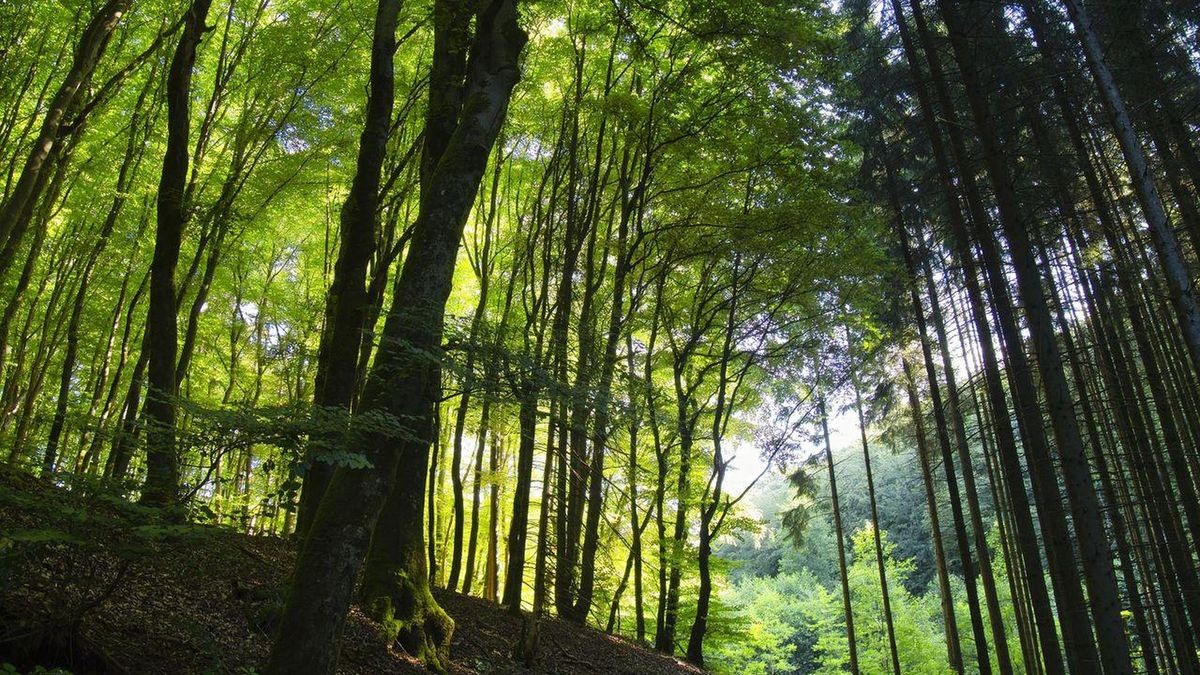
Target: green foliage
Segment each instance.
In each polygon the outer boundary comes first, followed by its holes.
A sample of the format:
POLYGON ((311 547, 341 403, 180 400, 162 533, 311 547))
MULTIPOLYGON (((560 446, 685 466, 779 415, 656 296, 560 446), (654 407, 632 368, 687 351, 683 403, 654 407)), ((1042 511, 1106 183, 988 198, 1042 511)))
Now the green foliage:
MULTIPOLYGON (((732 673, 842 673, 848 666, 848 651, 840 589, 822 584, 809 569, 766 577, 743 577, 726 595, 725 600, 738 610, 744 623, 740 641, 715 643, 717 671, 732 673)), ((904 587, 914 568, 913 561, 893 558, 895 546, 883 533, 885 562, 899 654, 904 672, 931 673, 951 673, 945 658, 945 643, 940 623, 940 608, 936 592, 918 597, 904 587)), ((882 675, 891 672, 890 654, 881 604, 881 587, 876 563, 872 530, 869 526, 859 529, 852 538, 854 552, 849 575, 855 619, 856 636, 861 672, 882 675)))
POLYGON ((57 668, 48 669, 42 666, 35 666, 32 670, 26 671, 22 674, 22 671, 18 670, 16 666, 10 663, 5 662, 0 664, 0 673, 18 675, 71 675, 70 671, 65 669, 57 668))
MULTIPOLYGON (((848 653, 835 542, 829 510, 827 476, 818 470, 796 482, 793 475, 768 477, 759 488, 749 509, 761 517, 760 530, 723 543, 719 555, 733 562, 722 600, 742 617, 739 630, 712 638, 715 671, 733 673, 840 673, 848 667, 848 653), (797 543, 790 530, 799 508, 807 515, 802 537, 797 543)), ((949 673, 937 584, 928 582, 932 575, 927 513, 918 486, 921 480, 903 436, 891 436, 898 452, 874 452, 872 465, 885 528, 880 532, 899 653, 904 672, 949 673)), ((891 665, 871 523, 869 517, 861 450, 854 446, 834 452, 844 522, 856 526, 848 539, 849 575, 860 666, 863 673, 889 674, 891 665)), ((1018 635, 1003 556, 995 554, 992 563, 1009 636, 1018 635)), ((959 626, 970 626, 961 578, 951 576, 959 626)), ((973 648, 969 629, 962 634, 964 657, 973 665, 973 648)), ((1019 645, 1014 638, 1009 645, 1016 669, 1021 669, 1019 645)), ((998 551, 998 535, 993 528, 990 544, 998 551)))
MULTIPOLYGON (((17 412, 0 423, 0 444, 15 463, 37 471, 49 455, 49 421, 58 417, 64 430, 46 478, 98 508, 46 505, 63 531, 30 529, 21 535, 48 547, 80 527, 111 527, 131 557, 165 542, 208 536, 197 522, 255 533, 287 534, 294 525, 299 492, 314 465, 371 469, 366 446, 435 441, 439 456, 427 483, 434 581, 445 575, 456 507, 452 486, 480 491, 479 523, 499 522, 502 543, 516 492, 536 488, 515 482, 520 403, 533 396, 535 453, 560 445, 555 434, 579 434, 588 453, 606 451, 601 510, 595 609, 614 607, 620 632, 630 633, 631 589, 617 597, 631 532, 644 519, 645 607, 657 593, 648 570, 671 567, 683 578, 676 641, 682 643, 698 609, 697 522, 706 508, 718 550, 737 536, 763 536, 762 571, 798 573, 833 541, 812 492, 786 525, 804 536, 802 554, 781 545, 774 512, 766 529, 740 502, 746 480, 725 480, 731 464, 774 469, 804 457, 799 430, 812 420, 811 397, 836 329, 874 301, 887 263, 884 224, 852 199, 853 150, 841 141, 846 122, 831 114, 830 58, 839 41, 840 18, 821 3, 523 3, 522 23, 531 35, 505 128, 465 231, 439 346, 422 350, 401 343, 402 361, 438 365, 443 391, 434 438, 402 417, 312 406, 339 238, 339 214, 352 180, 366 97, 372 3, 319 0, 231 0, 212 13, 195 68, 186 228, 177 276, 181 360, 176 427, 182 508, 164 515, 133 505, 144 473, 144 316, 160 161, 165 147, 163 73, 172 36, 131 66, 181 11, 174 3, 134 2, 94 79, 122 75, 59 165, 63 189, 45 198, 43 249, 21 242, 30 260, 27 289, 11 274, 0 280, 0 294, 8 303, 0 399, 17 412), (465 429, 458 477, 449 475, 459 402, 465 429), (79 337, 75 363, 63 356, 62 334, 79 337), (118 449, 130 460, 127 475, 112 479, 118 449), (77 297, 81 308, 77 327, 63 326, 77 297), (678 520, 688 521, 677 547, 671 535, 678 520)), ((429 3, 403 3, 394 62, 396 97, 368 278, 371 300, 359 365, 366 370, 380 341, 397 272, 406 258, 419 198, 431 39, 429 3)), ((92 6, 71 0, 69 10, 0 3, 17 18, 0 75, 1 162, 15 169, 28 149, 30 132, 14 122, 36 119, 42 106, 34 92, 61 81, 68 59, 40 58, 75 39, 92 6)), ((743 636, 742 615, 718 590, 751 566, 722 550, 710 563, 718 588, 708 618, 712 636, 743 636)), ((564 482, 583 479, 558 463, 564 482)))

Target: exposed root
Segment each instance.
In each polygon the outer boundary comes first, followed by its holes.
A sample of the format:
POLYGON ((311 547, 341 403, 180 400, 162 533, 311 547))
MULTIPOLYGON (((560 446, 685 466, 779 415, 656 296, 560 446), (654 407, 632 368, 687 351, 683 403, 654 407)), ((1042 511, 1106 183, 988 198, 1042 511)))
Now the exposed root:
POLYGON ((395 644, 411 655, 417 658, 430 670, 440 673, 446 673, 450 662, 450 645, 455 623, 435 600, 426 580, 413 578, 404 570, 397 567, 384 574, 377 573, 363 582, 363 605, 365 612, 382 626, 384 640, 389 644, 395 644))

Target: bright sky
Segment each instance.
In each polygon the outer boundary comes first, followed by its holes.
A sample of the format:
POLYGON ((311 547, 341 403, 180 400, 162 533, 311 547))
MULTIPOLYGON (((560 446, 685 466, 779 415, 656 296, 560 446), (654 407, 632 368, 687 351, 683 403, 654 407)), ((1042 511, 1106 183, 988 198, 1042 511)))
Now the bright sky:
MULTIPOLYGON (((757 478, 766 466, 758 448, 749 443, 739 443, 735 445, 734 457, 726 475, 726 491, 731 494, 738 494, 757 478)), ((829 429, 832 448, 836 450, 858 442, 859 434, 856 415, 850 410, 840 412, 833 408, 829 421, 829 429)), ((823 443, 805 442, 802 449, 808 455, 824 451, 823 443)))

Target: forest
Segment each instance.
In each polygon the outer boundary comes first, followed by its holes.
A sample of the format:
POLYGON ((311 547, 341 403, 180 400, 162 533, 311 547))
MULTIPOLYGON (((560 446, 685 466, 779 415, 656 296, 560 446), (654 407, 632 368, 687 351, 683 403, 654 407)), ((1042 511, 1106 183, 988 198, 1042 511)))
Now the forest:
POLYGON ((0 0, 0 673, 433 673, 1200 674, 1200 4, 1177 0, 0 0))

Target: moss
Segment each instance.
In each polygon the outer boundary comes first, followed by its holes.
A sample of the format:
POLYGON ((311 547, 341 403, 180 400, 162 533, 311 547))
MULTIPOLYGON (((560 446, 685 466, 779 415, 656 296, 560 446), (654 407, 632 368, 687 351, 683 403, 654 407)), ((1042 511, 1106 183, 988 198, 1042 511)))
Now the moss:
POLYGON ((378 565, 363 582, 363 606, 368 616, 379 622, 383 633, 382 637, 387 644, 395 644, 424 663, 431 671, 445 673, 450 661, 449 648, 454 629, 454 622, 435 600, 423 574, 411 575, 400 565, 380 570, 378 565))

